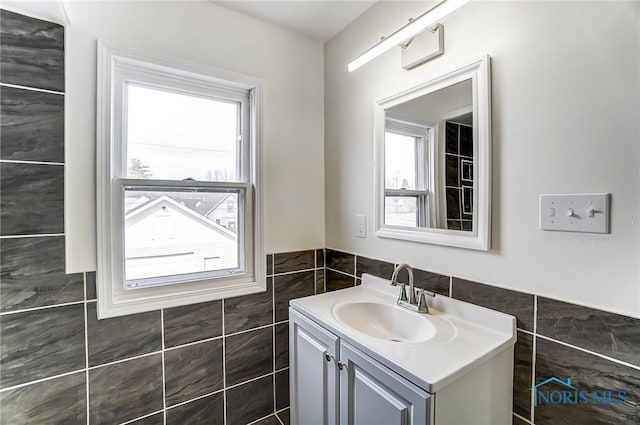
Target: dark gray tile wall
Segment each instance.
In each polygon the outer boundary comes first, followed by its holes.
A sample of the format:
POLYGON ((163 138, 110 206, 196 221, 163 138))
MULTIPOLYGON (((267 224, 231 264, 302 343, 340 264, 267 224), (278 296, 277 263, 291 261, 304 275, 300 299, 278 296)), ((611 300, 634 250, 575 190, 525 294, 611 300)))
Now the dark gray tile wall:
MULTIPOLYGON (((564 302, 421 270, 414 269, 414 285, 448 296, 468 302, 516 316, 518 329, 514 357, 513 406, 513 423, 518 425, 531 424, 545 425, 550 424, 640 424, 640 319, 633 318, 564 302), (626 402, 617 404, 596 403, 586 404, 547 404, 535 406, 531 390, 534 385, 554 376, 560 379, 572 378, 579 390, 625 392, 626 402)), ((383 277, 388 272, 390 263, 332 249, 326 249, 326 290, 331 291, 354 286, 363 272, 383 277)), ((287 423, 287 409, 278 413, 283 424, 287 423)), ((407 272, 400 272, 398 281, 408 282, 407 272)))
POLYGON ((288 420, 287 382, 282 379, 288 372, 288 337, 287 306, 289 299, 324 291, 324 249, 267 255, 268 290, 264 293, 109 319, 97 320, 95 271, 68 275, 64 273, 64 51, 63 27, 2 10, 0 16, 0 316, 0 425, 33 424, 120 424, 155 425, 244 424, 260 420, 281 422, 276 405, 283 409, 279 414, 288 420))
MULTIPOLYGON (((6 425, 33 418, 34 423, 43 418, 49 423, 85 423, 96 424, 118 424, 130 421, 140 424, 162 423, 166 414, 167 424, 224 423, 226 394, 226 423, 244 424, 265 418, 279 421, 288 407, 288 316, 286 308, 290 299, 324 291, 324 268, 307 269, 305 263, 299 263, 303 271, 290 270, 268 278, 268 291, 264 293, 108 319, 97 320, 95 293, 95 272, 80 274, 80 300, 19 310, 9 304, 0 311, 0 330, 2 337, 0 348, 0 389, 4 405, 0 412, 0 424, 6 425), (59 393, 53 393, 53 388, 59 388, 59 393)), ((51 265, 51 270, 62 270, 64 258, 60 257, 51 265)), ((61 272, 51 274, 61 278, 68 277, 61 272)), ((315 265, 316 253, 310 250, 315 265)), ((41 273, 36 264, 34 273, 41 273)))
POLYGON ((0 9, 0 72, 2 83, 50 90, 64 92, 64 27, 56 24, 0 9))

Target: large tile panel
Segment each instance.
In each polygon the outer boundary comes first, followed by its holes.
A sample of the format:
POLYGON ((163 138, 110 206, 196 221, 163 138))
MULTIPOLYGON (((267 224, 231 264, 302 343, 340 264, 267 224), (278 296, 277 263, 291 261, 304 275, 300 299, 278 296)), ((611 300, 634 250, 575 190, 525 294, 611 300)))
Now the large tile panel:
POLYGON ((167 410, 167 421, 166 425, 224 425, 224 396, 222 391, 217 393, 167 410))
POLYGON ((225 338, 225 359, 226 385, 229 386, 273 372, 273 326, 270 327, 251 331, 231 336, 225 338))
POLYGON ((87 305, 88 349, 89 363, 90 367, 162 350, 162 341, 160 321, 160 312, 156 311, 98 320, 95 302, 87 305))
POLYGON ((315 277, 314 270, 284 275, 274 277, 275 314, 275 321, 278 322, 288 320, 288 304, 291 299, 314 295, 315 293, 315 277))
POLYGON ((163 409, 162 392, 162 354, 156 354, 92 369, 89 373, 89 406, 90 424, 95 425, 112 425, 131 420, 163 409))
POLYGON ((4 311, 19 310, 50 305, 80 301, 84 300, 84 274, 65 274, 64 243, 64 235, 55 237, 19 238, 4 239, 0 243, 0 309, 4 311))
POLYGON ((229 334, 263 326, 273 323, 273 278, 267 278, 267 289, 265 292, 230 298, 224 300, 224 318, 225 334, 229 334))
POLYGON ((26 164, 22 163, 1 163, 0 168, 0 192, 2 196, 0 200, 0 232, 1 236, 10 235, 56 234, 64 232, 64 167, 59 165, 26 164))
POLYGON ((84 306, 80 304, 72 305, 16 313, 0 316, 0 333, 2 340, 0 347, 0 385, 4 388, 85 368, 85 361, 84 306))
POLYGON ((275 325, 275 369, 278 370, 289 366, 289 322, 286 322, 275 325))
POLYGON ((244 425, 264 417, 273 412, 274 395, 273 386, 273 374, 244 384, 227 390, 226 404, 227 412, 227 425, 244 425))
POLYGON ((330 249, 325 249, 325 257, 326 267, 346 273, 351 274, 355 274, 355 257, 354 255, 330 249))
POLYGON ((280 410, 289 407, 290 402, 289 399, 289 369, 285 369, 276 373, 275 378, 275 390, 276 406, 276 410, 280 410))
POLYGON ((354 287, 356 283, 354 277, 350 276, 332 270, 326 269, 325 282, 326 292, 334 291, 351 287, 354 287))
POLYGON ((56 425, 86 424, 86 372, 81 372, 13 389, 0 393, 0 425, 25 425, 29 424, 56 425))
POLYGON ((517 341, 515 346, 514 365, 513 390, 513 411, 525 418, 529 418, 531 413, 531 387, 533 386, 532 379, 533 343, 533 336, 519 331, 517 333, 517 341))
POLYGON ((602 354, 640 366, 640 319, 633 318, 577 305, 540 297, 538 297, 537 320, 537 333, 602 354))
POLYGON ((64 163, 64 96, 60 95, 3 86, 0 89, 0 159, 7 160, 16 160, 64 163))
POLYGON ((183 402, 214 392, 223 388, 223 348, 222 339, 215 340, 177 348, 165 352, 165 377, 166 399, 167 405, 171 406, 183 402))
POLYGON ((307 250, 305 251, 300 251, 284 253, 279 253, 274 255, 274 272, 275 274, 311 269, 315 268, 316 259, 314 250, 307 250))
POLYGON ((64 26, 26 16, 5 10, 0 10, 0 82, 46 89, 57 91, 64 91, 64 26))
POLYGON ((517 317, 517 326, 523 330, 533 331, 534 296, 533 295, 496 287, 456 278, 453 278, 452 286, 453 290, 452 297, 464 301, 506 313, 517 317))
MULTIPOLYGON (((420 288, 443 295, 449 296, 450 284, 450 277, 418 269, 413 269, 414 279, 414 287, 420 288)), ((409 282, 407 269, 404 269, 399 272, 397 281, 407 283, 409 282)))
POLYGON ((363 273, 365 273, 379 277, 385 279, 391 279, 394 269, 394 264, 387 262, 378 260, 360 256, 356 256, 356 273, 357 277, 361 277, 363 273))
POLYGON ((208 302, 166 309, 164 311, 164 329, 165 347, 172 347, 206 339, 217 337, 222 335, 222 301, 208 302))
MULTIPOLYGON (((579 391, 586 391, 590 401, 586 403, 546 404, 540 398, 535 409, 535 424, 540 425, 608 424, 627 425, 637 424, 640 417, 640 371, 635 369, 612 362, 591 354, 587 353, 538 337, 536 344, 536 383, 540 383, 552 376, 564 381, 571 377, 571 385, 579 391), (622 391, 626 392, 626 402, 617 404, 593 403, 591 395, 594 390, 599 393, 611 391, 615 400, 618 392, 622 391)), ((570 396, 574 390, 552 382, 539 389, 546 391, 569 391, 570 396)))

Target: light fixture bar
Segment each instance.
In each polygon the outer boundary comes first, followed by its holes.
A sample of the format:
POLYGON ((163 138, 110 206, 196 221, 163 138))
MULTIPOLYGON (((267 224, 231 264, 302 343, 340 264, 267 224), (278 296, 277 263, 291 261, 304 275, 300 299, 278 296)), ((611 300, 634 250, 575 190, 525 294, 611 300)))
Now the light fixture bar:
POLYGON ((465 4, 470 0, 444 0, 420 16, 412 20, 404 26, 379 42, 371 48, 354 60, 348 65, 348 71, 351 72, 357 69, 371 60, 379 56, 394 47, 413 37, 436 24, 442 19, 465 4))

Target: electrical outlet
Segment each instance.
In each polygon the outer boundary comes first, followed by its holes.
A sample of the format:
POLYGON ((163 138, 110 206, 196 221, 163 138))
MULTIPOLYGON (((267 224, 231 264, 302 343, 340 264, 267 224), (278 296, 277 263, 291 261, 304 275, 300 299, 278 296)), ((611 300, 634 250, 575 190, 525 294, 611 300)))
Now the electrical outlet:
POLYGON ((366 216, 364 215, 356 215, 356 231, 355 233, 356 237, 365 238, 366 238, 366 216))

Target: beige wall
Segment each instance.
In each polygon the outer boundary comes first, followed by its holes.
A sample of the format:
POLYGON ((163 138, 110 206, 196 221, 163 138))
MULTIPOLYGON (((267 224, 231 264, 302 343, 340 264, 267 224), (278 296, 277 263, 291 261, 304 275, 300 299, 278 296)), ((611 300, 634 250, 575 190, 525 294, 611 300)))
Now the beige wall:
POLYGON ((401 2, 379 2, 325 46, 325 134, 326 246, 394 262, 407 262, 419 268, 640 317, 640 123, 640 2, 472 2, 445 20, 445 55, 409 72, 400 67, 400 49, 395 49, 350 74, 345 65, 367 48, 428 8, 425 3, 401 2), (419 84, 487 53, 492 56, 493 148, 493 227, 491 252, 482 252, 376 238, 373 233, 373 102, 419 84), (612 194, 611 235, 601 235, 539 231, 538 226, 538 197, 540 193, 568 193, 607 192, 612 194), (368 215, 368 237, 362 240, 354 236, 356 214, 368 215))
POLYGON ((322 44, 236 13, 209 2, 180 1, 174 2, 93 2, 65 1, 64 5, 70 22, 66 31, 67 54, 66 141, 66 187, 65 224, 68 273, 95 269, 95 221, 95 178, 96 38, 115 45, 122 45, 184 60, 255 76, 264 79, 263 147, 264 155, 265 244, 267 252, 291 251, 324 246, 323 89, 323 53, 322 44))

